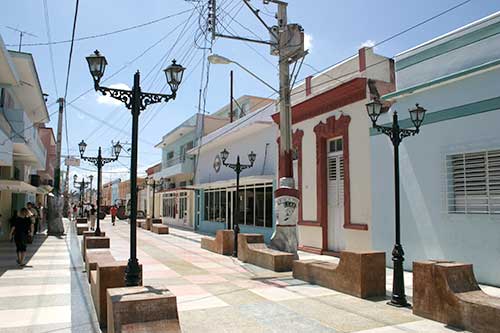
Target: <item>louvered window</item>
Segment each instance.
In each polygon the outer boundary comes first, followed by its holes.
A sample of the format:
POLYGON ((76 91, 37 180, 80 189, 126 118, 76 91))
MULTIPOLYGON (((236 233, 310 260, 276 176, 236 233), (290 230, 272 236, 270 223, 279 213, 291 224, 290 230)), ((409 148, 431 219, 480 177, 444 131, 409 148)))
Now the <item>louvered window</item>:
POLYGON ((467 214, 500 214, 500 150, 486 151, 451 155, 447 157, 448 180, 448 210, 450 213, 467 214))

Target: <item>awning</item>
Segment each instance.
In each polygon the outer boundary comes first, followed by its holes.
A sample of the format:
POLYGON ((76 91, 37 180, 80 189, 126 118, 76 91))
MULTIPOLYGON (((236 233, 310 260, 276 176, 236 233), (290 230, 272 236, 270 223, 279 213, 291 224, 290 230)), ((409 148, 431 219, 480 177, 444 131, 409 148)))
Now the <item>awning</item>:
POLYGON ((45 194, 43 195, 50 193, 52 191, 53 187, 49 185, 42 185, 37 188, 37 193, 41 194, 45 194))
POLYGON ((23 181, 15 180, 0 180, 0 191, 7 191, 15 193, 37 193, 37 187, 31 185, 23 181))

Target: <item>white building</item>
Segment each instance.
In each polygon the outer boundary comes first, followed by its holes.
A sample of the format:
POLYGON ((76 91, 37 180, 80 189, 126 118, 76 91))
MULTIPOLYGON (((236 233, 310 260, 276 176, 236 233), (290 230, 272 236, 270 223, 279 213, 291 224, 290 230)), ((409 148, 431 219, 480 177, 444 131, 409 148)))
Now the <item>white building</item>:
MULTIPOLYGON (((38 133, 38 124, 49 122, 49 117, 44 97, 32 55, 28 53, 12 51, 6 49, 0 36, 0 213, 2 217, 0 221, 3 231, 8 230, 8 219, 12 214, 13 210, 20 210, 28 201, 35 202, 38 188, 30 183, 32 179, 39 180, 38 172, 46 169, 47 152, 38 133)), ((3 232, 3 239, 7 236, 7 232, 3 232)))
MULTIPOLYGON (((396 58, 396 92, 382 97, 394 103, 389 113, 380 117, 379 124, 390 124, 392 111, 397 110, 403 127, 412 127, 407 110, 418 103, 428 110, 423 124, 418 135, 404 139, 400 147, 401 207, 402 244, 405 252, 405 269, 411 269, 413 260, 442 259, 472 263, 479 282, 500 286, 500 61, 500 12, 439 37, 400 54, 396 58)), ((392 145, 386 136, 371 132, 373 243, 375 249, 390 252, 394 243, 394 182, 392 145)), ((391 257, 387 256, 387 262, 391 265, 391 257)))
MULTIPOLYGON (((309 77, 292 91, 292 111, 295 183, 299 193, 298 229, 299 249, 315 253, 337 253, 342 250, 370 250, 372 246, 371 236, 370 141, 370 122, 365 111, 365 105, 376 92, 383 93, 394 90, 393 60, 376 54, 370 48, 361 48, 358 54, 314 77, 309 77)), ((279 114, 273 117, 279 124, 279 114)))
POLYGON ((229 124, 203 137, 200 141, 200 145, 187 152, 196 157, 197 163, 195 167, 194 186, 197 190, 195 204, 195 229, 203 233, 214 234, 216 230, 233 227, 233 210, 236 193, 236 175, 235 171, 223 165, 220 154, 225 149, 229 152, 228 163, 235 163, 239 154, 241 164, 250 164, 248 154, 252 152, 256 153, 256 160, 252 167, 242 171, 240 178, 240 202, 239 221, 241 233, 261 233, 268 242, 274 229, 274 197, 277 147, 276 143, 277 127, 273 122, 271 116, 275 111, 275 103, 269 104, 269 100, 263 100, 260 108, 229 124))

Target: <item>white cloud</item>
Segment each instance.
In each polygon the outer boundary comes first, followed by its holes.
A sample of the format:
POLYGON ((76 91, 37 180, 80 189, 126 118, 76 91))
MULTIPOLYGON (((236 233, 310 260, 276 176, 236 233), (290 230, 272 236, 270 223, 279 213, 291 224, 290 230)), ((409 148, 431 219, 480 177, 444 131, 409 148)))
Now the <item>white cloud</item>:
MULTIPOLYGON (((100 104, 112 105, 115 106, 123 104, 122 102, 113 98, 99 94, 97 98, 97 102, 100 104)), ((129 90, 131 89, 127 84, 123 83, 117 83, 119 84, 114 84, 110 85, 110 88, 129 90)))
POLYGON ((376 42, 370 39, 366 40, 366 41, 362 43, 360 47, 366 47, 371 48, 375 46, 376 42))
POLYGON ((312 49, 313 45, 313 39, 312 35, 305 33, 304 34, 304 49, 310 51, 312 49))

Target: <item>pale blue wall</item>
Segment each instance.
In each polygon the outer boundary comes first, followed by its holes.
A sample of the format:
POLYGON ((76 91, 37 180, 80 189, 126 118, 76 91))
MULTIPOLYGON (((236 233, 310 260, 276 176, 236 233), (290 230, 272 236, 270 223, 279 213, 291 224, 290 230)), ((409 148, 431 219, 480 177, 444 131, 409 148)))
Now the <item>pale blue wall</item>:
MULTIPOLYGON (((401 203, 402 242, 405 252, 405 269, 411 269, 413 260, 436 259, 444 259, 472 263, 477 278, 480 282, 500 286, 500 216, 448 214, 446 203, 446 173, 445 156, 452 153, 496 149, 500 149, 500 102, 495 110, 474 115, 464 116, 459 106, 500 96, 500 69, 485 73, 446 85, 411 95, 398 100, 392 108, 398 110, 401 118, 408 118, 407 110, 417 102, 433 113, 456 118, 424 125, 417 136, 406 138, 400 146, 401 203), (453 107, 452 113, 438 112, 453 107)), ((394 243, 394 185, 392 145, 385 135, 371 136, 372 184, 372 232, 374 249, 386 251, 387 264, 392 265, 390 254, 394 243)), ((387 123, 390 117, 386 116, 380 119, 380 123, 387 123)))

